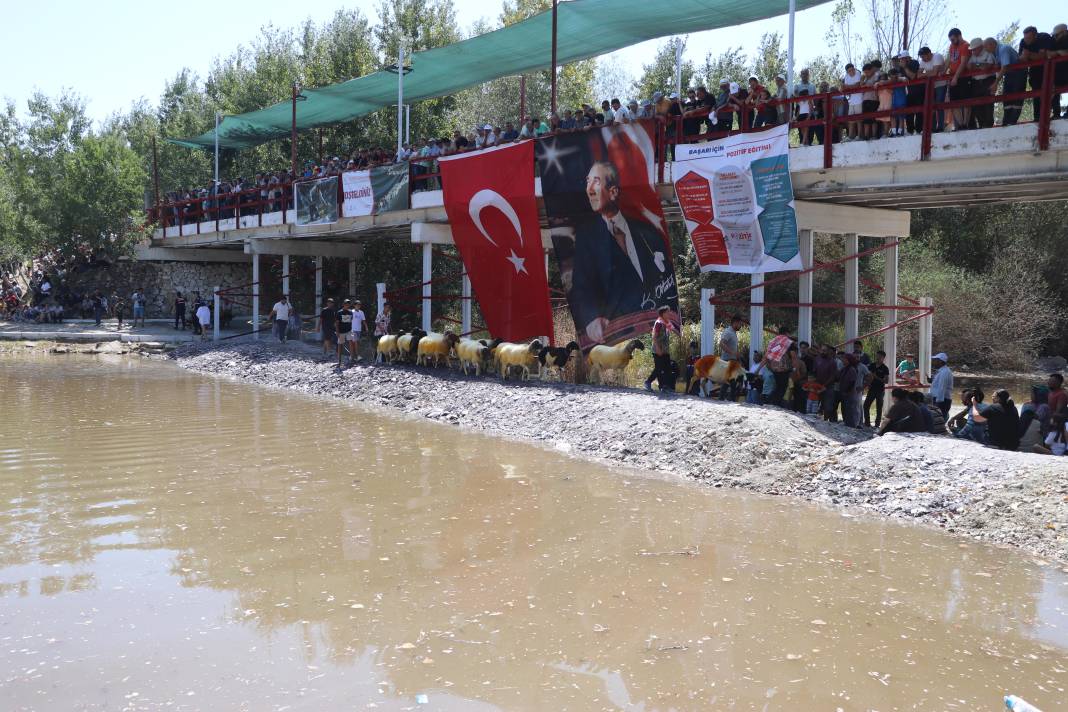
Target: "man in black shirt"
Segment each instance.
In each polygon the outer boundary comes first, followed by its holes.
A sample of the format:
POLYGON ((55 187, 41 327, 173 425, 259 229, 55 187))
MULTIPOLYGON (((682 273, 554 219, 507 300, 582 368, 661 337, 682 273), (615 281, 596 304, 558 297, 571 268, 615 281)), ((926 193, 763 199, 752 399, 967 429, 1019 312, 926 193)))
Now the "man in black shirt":
POLYGON ((174 328, 179 330, 179 323, 181 326, 181 330, 185 330, 186 326, 186 320, 185 316, 186 310, 186 300, 180 291, 177 291, 174 303, 174 313, 175 317, 174 328))
POLYGON ((325 306, 321 311, 319 315, 319 330, 321 334, 322 342, 322 350, 324 354, 331 353, 336 349, 337 338, 336 333, 336 311, 334 299, 328 298, 325 306))
POLYGON ((885 363, 886 355, 884 351, 880 350, 876 352, 876 361, 870 368, 872 378, 863 405, 864 425, 871 427, 870 406, 874 402, 876 406, 876 413, 875 422, 877 426, 881 423, 885 396, 885 388, 890 376, 889 368, 885 363))
MULTIPOLYGON (((1055 26, 1052 33, 1053 47, 1050 56, 1059 57, 1063 60, 1054 65, 1054 82, 1055 86, 1063 88, 1068 85, 1068 25, 1062 23, 1055 26)), ((1058 117, 1061 107, 1061 94, 1056 92, 1052 98, 1053 112, 1054 117, 1058 117)), ((1063 117, 1068 119, 1068 110, 1063 117)))
MULTIPOLYGON (((918 78, 920 70, 918 61, 912 58, 908 50, 902 50, 897 56, 897 65, 906 79, 910 81, 918 78)), ((922 106, 924 102, 925 84, 911 84, 906 87, 906 106, 911 107, 922 106)), ((911 113, 905 116, 906 128, 909 134, 922 131, 922 113, 911 113)))
MULTIPOLYGON (((1050 34, 1038 32, 1036 27, 1030 26, 1024 30, 1022 39, 1019 46, 1020 62, 1031 62, 1045 58, 1050 51, 1054 50, 1053 40, 1050 34)), ((1031 91, 1041 90, 1044 77, 1044 70, 1042 65, 1029 67, 1028 73, 1031 91)), ((1034 116, 1037 121, 1041 115, 1041 97, 1032 98, 1034 116)), ((1054 103, 1059 107, 1059 95, 1054 103)))
POLYGON ((349 344, 349 359, 350 363, 354 361, 356 356, 356 343, 350 341, 350 335, 352 331, 353 320, 352 301, 345 298, 342 308, 336 312, 336 316, 335 320, 337 340, 337 352, 338 366, 340 369, 342 362, 342 350, 344 345, 349 344))

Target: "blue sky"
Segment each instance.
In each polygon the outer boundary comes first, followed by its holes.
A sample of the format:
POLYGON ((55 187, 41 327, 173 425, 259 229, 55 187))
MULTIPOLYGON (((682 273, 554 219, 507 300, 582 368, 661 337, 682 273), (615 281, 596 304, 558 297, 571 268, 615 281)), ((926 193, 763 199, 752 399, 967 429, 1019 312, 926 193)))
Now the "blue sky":
MULTIPOLYGON (((225 0, 188 0, 178 3, 139 2, 134 0, 44 0, 36 3, 8 2, 0 28, 0 66, 4 67, 0 88, 0 96, 14 100, 23 113, 26 100, 36 88, 55 96, 64 86, 75 90, 88 100, 89 115, 98 120, 123 109, 142 96, 155 103, 166 81, 186 65, 204 77, 214 57, 229 54, 238 44, 250 41, 263 24, 292 27, 309 18, 321 23, 342 7, 358 7, 372 19, 376 17, 374 0, 343 2, 339 0, 257 0, 253 3, 229 2, 225 0)), ((1015 19, 1048 32, 1056 22, 1068 21, 1068 11, 1057 11, 1058 3, 1046 0, 1030 5, 1025 16, 994 0, 948 0, 947 25, 959 24, 966 37, 993 35, 1015 19)), ((687 56, 700 62, 706 53, 741 45, 750 53, 763 33, 779 31, 785 35, 788 21, 783 17, 739 27, 695 34, 689 38, 687 56)), ((798 61, 824 53, 823 38, 830 23, 831 3, 798 14, 796 31, 798 61)), ((480 18, 496 20, 502 0, 454 0, 460 26, 467 28, 480 18)), ((658 43, 654 40, 610 55, 636 76, 658 43)))

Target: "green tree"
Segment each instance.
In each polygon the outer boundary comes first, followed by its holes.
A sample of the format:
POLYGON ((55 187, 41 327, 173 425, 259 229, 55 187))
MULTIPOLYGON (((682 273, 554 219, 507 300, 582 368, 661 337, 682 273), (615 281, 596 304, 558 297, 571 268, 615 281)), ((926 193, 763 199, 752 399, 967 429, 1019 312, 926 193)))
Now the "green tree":
POLYGON ((720 80, 724 78, 741 83, 747 79, 748 69, 748 63, 741 47, 728 48, 714 58, 711 53, 706 54, 703 66, 700 75, 705 85, 711 91, 718 88, 720 80))
POLYGON ((752 66, 752 74, 757 77, 764 84, 769 87, 769 91, 774 92, 774 77, 781 74, 785 78, 788 58, 786 50, 782 46, 782 37, 778 32, 773 33, 766 33, 762 36, 757 48, 752 66))
MULTIPOLYGON (((659 45, 651 62, 644 65, 642 75, 633 83, 633 91, 637 99, 649 99, 656 91, 670 93, 676 89, 676 49, 681 47, 684 55, 686 44, 686 37, 676 36, 659 45)), ((690 86, 697 71, 692 61, 683 59, 681 70, 683 91, 690 86)))

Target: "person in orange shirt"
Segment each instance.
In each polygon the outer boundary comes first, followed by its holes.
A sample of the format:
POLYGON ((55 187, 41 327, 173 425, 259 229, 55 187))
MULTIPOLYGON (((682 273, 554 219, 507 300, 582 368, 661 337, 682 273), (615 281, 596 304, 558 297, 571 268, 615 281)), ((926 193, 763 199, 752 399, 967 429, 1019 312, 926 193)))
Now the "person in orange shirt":
POLYGON ((807 392, 806 414, 819 415, 822 394, 826 387, 817 380, 815 373, 810 373, 802 386, 803 390, 807 392))
MULTIPOLYGON (((971 50, 968 42, 963 39, 961 32, 958 28, 952 28, 948 34, 950 44, 946 55, 948 59, 946 73, 950 78, 949 87, 950 99, 954 101, 972 98, 972 78, 963 75, 968 71, 971 55, 971 50)), ((954 107, 952 111, 955 132, 968 128, 971 112, 971 107, 954 107)))

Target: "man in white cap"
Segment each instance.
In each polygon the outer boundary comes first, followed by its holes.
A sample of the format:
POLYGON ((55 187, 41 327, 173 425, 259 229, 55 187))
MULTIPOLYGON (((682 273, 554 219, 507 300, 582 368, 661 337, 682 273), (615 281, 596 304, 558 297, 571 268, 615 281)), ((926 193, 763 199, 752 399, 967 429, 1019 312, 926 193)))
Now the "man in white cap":
POLYGON ((947 419, 952 402, 954 383, 953 373, 948 366, 948 356, 944 351, 932 356, 932 368, 933 374, 930 389, 931 400, 939 409, 947 419))
POLYGON ((775 76, 776 89, 773 96, 774 99, 779 102, 776 107, 778 115, 778 120, 780 124, 785 123, 789 120, 791 115, 790 106, 786 101, 789 97, 789 93, 785 77, 781 74, 775 76))
POLYGON ((492 125, 486 124, 483 128, 485 134, 484 143, 484 147, 489 147, 497 144, 497 138, 492 125))
POLYGON ((715 124, 715 131, 720 132, 729 132, 733 124, 733 115, 727 110, 731 95, 731 83, 729 79, 725 77, 719 81, 719 91, 715 99, 715 109, 717 112, 715 124))

